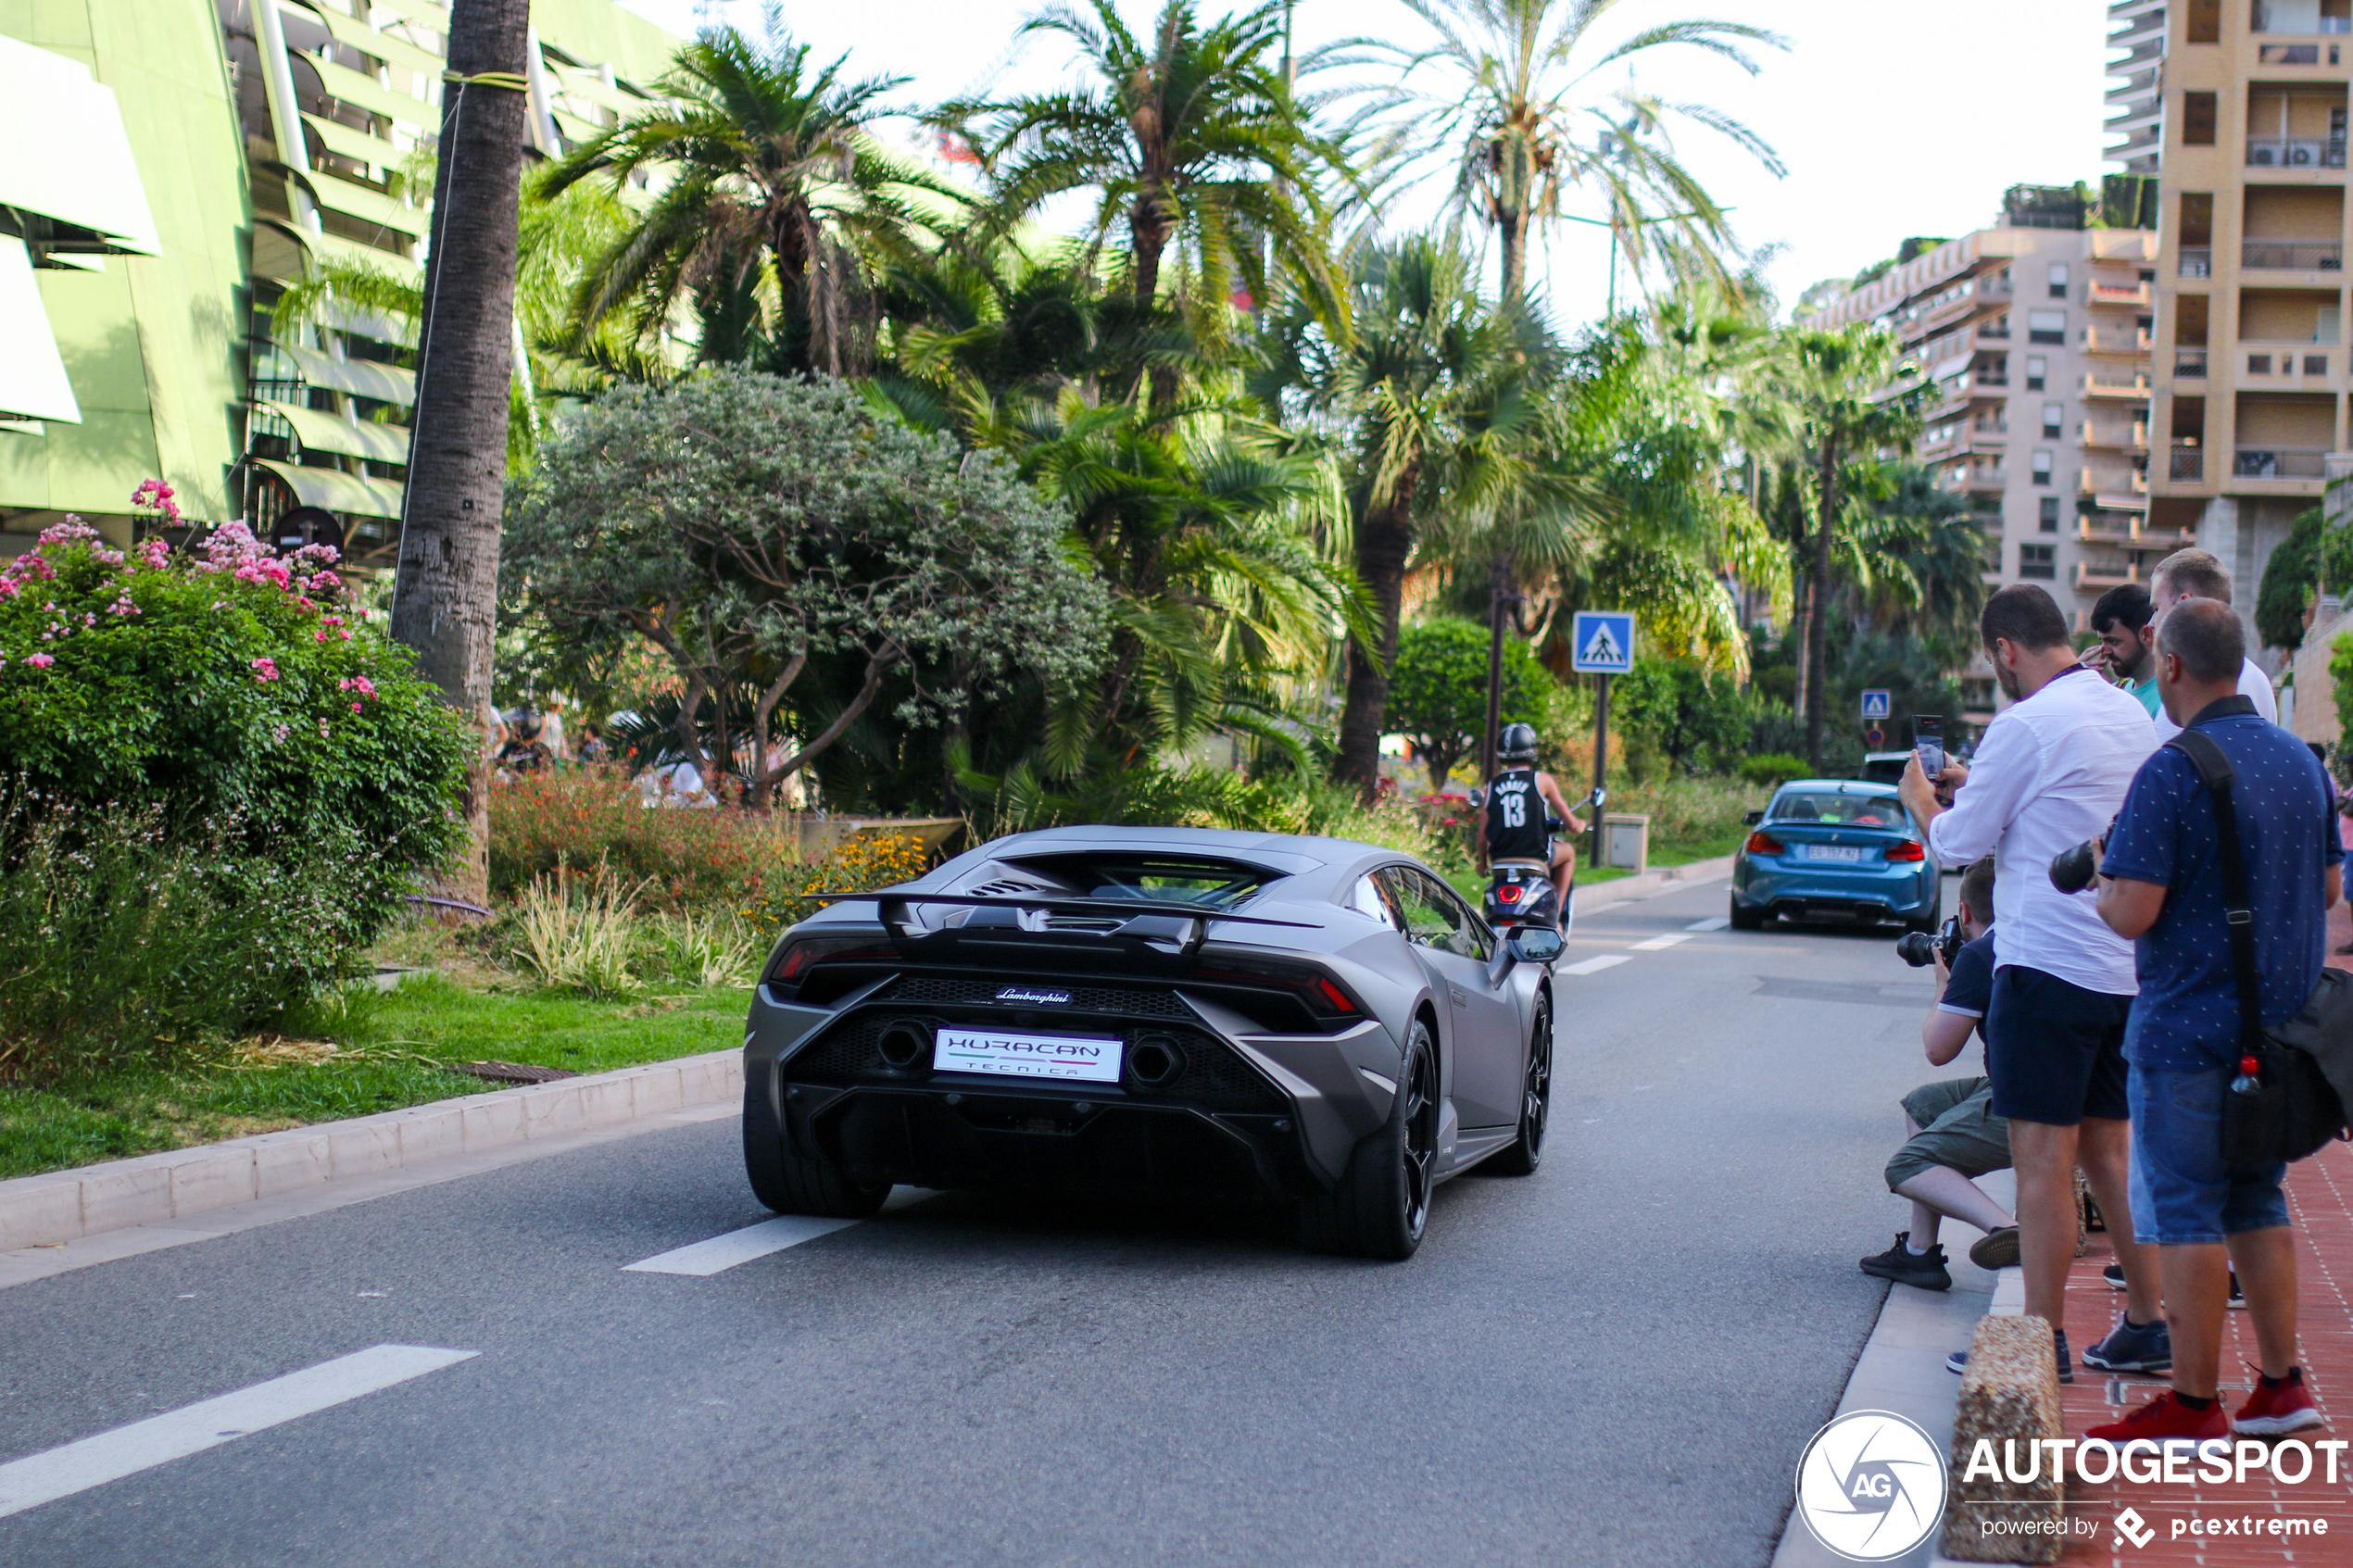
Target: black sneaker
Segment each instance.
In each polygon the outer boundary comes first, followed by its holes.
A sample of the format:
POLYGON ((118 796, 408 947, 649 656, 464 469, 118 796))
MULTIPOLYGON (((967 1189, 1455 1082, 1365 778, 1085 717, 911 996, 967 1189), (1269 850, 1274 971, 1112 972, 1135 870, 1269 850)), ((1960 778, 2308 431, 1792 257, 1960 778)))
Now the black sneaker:
POLYGON ((2013 1224, 1988 1233, 1970 1248, 1969 1258, 1980 1267, 1992 1271, 2019 1266, 2020 1252, 2018 1227, 2013 1224))
POLYGON ((1941 1291, 1949 1289, 1952 1283, 1942 1244, 1932 1245, 1925 1253, 1914 1254, 1908 1249, 1908 1232, 1898 1233, 1894 1245, 1884 1253, 1860 1260, 1859 1267, 1868 1274, 1924 1289, 1941 1291))
MULTIPOLYGON (((2245 1309, 2246 1302, 2235 1270, 2230 1272, 2227 1305, 2230 1309, 2245 1309)), ((2111 1263, 2103 1270, 2103 1277, 2115 1290, 2127 1289, 2127 1283, 2120 1263, 2111 1263)))
MULTIPOLYGON (((2071 1385, 2073 1381, 2073 1369, 2065 1330, 2054 1330, 2055 1352, 2058 1381, 2062 1384, 2071 1385)), ((1969 1352, 1965 1349, 1952 1352, 1945 1362, 1948 1371, 1957 1375, 1965 1374, 1969 1352)))

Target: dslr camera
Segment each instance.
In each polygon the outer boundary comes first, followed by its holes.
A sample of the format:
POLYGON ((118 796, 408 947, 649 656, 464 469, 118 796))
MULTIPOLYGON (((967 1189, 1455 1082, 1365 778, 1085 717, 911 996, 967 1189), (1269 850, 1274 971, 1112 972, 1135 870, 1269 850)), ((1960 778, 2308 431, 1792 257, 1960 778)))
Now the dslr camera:
POLYGON ((1897 955, 1913 968, 1926 967, 1940 958, 1949 970, 1966 941, 1957 915, 1946 919, 1939 932, 1934 935, 1917 931, 1905 934, 1897 943, 1897 955))
POLYGON ((2095 878, 2095 846, 2114 833, 2114 819, 2099 840, 2088 840, 2061 851, 2051 859, 2048 875, 2054 888, 2064 894, 2075 894, 2091 885, 2095 878))

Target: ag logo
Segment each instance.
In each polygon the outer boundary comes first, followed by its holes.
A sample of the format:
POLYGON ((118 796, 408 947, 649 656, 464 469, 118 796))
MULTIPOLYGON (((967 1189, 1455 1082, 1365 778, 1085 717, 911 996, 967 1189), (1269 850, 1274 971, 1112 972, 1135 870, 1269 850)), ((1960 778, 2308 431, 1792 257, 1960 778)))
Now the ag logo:
POLYGON ((1836 1555, 1856 1562, 1881 1562, 1905 1555, 1937 1529, 1945 1504, 1946 1473, 1943 1456, 1929 1434, 1909 1420, 1887 1411, 1857 1411, 1836 1419, 1815 1435, 1799 1463, 1796 1481, 1797 1512, 1817 1538, 1836 1555))

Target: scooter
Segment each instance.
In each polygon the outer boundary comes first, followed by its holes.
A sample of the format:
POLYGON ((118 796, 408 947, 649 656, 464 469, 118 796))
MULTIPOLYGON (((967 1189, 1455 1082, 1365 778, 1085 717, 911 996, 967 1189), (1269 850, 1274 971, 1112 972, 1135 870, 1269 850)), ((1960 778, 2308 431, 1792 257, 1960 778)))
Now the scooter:
MULTIPOLYGON (((1567 935, 1574 909, 1564 907, 1551 881, 1549 862, 1508 857, 1491 862, 1482 910, 1490 924, 1504 936, 1515 927, 1550 926, 1567 935)), ((1602 806, 1606 794, 1597 787, 1573 809, 1578 813, 1602 806)), ((1546 814, 1547 834, 1557 834, 1567 827, 1562 818, 1546 814)), ((1474 792, 1474 804, 1483 804, 1482 792, 1474 792)))

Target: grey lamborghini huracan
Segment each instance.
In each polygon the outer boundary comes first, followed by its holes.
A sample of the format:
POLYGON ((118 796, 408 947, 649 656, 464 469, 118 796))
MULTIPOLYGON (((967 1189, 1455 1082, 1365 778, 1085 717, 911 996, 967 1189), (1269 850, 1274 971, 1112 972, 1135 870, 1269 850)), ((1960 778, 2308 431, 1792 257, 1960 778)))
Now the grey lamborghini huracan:
POLYGON ((930 1188, 1107 1187, 1252 1195, 1294 1204, 1306 1241, 1330 1250, 1400 1260, 1419 1246, 1435 1185, 1485 1160, 1511 1174, 1533 1172, 1542 1153, 1552 1056, 1552 972, 1562 939, 1547 929, 1499 938, 1445 881, 1416 860, 1360 842, 1217 831, 1089 827, 1020 834, 964 853, 915 882, 835 903, 785 934, 769 959, 751 1007, 745 1052, 744 1152, 754 1194, 778 1212, 845 1216, 872 1214, 899 1182, 930 1188))

